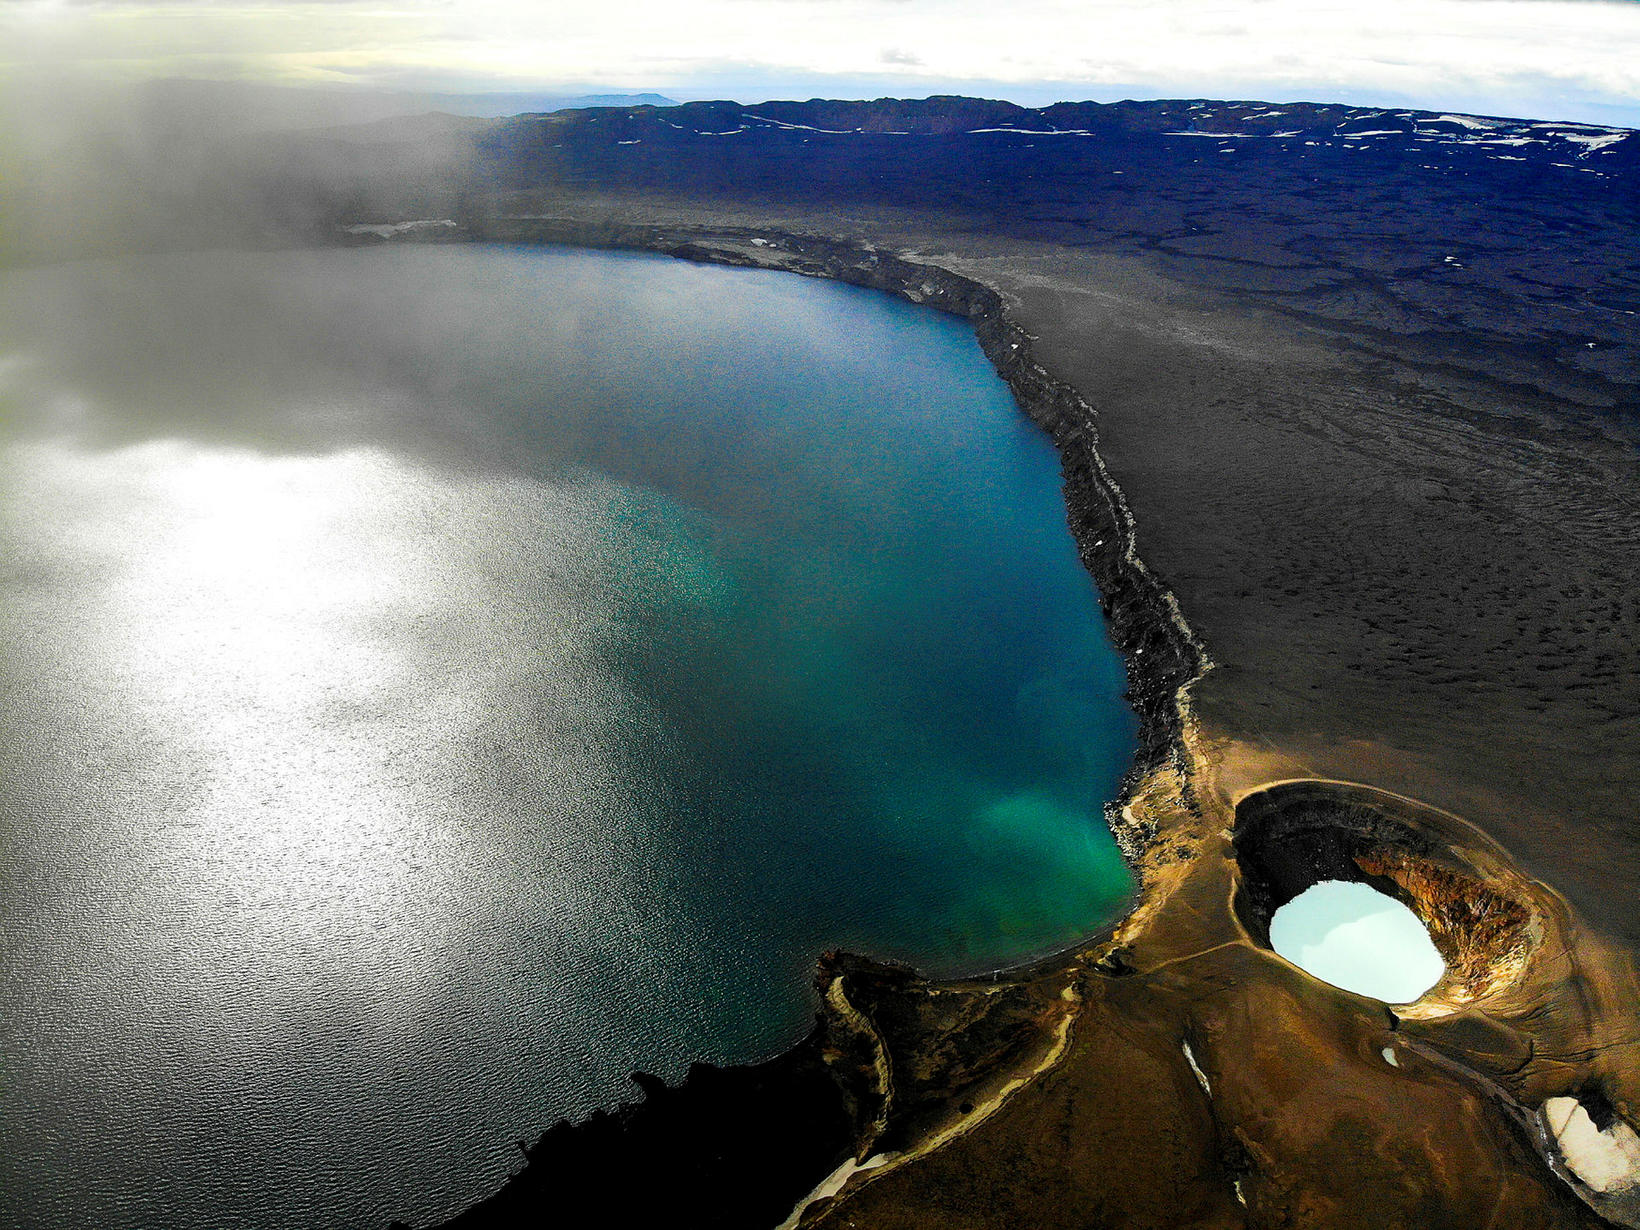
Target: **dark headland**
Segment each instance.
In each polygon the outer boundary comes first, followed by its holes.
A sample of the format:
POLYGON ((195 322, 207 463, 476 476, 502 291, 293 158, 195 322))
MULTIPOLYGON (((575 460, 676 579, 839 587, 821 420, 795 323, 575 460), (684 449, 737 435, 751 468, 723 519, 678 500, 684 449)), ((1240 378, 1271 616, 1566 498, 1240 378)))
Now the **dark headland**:
POLYGON ((1640 134, 1580 125, 1320 106, 1183 102, 1049 107, 944 99, 598 109, 495 121, 434 117, 282 138, 237 139, 185 185, 134 187, 121 244, 511 240, 630 248, 847 279, 966 316, 1024 410, 1050 432, 1063 458, 1069 519, 1125 655, 1143 728, 1141 753, 1111 823, 1143 886, 1134 911, 1079 950, 993 981, 932 985, 911 972, 833 953, 818 966, 821 1013, 807 1042, 759 1066, 697 1069, 676 1089, 645 1078, 632 1105, 545 1132, 509 1184, 450 1226, 554 1225, 592 1202, 605 1223, 844 1226, 1550 1227, 1640 1223, 1640 1070, 1640 1010, 1633 954, 1640 937, 1640 589, 1640 134), (1267 949, 1273 909, 1320 879, 1364 880, 1408 904, 1430 927, 1449 974, 1416 1004, 1394 1010, 1315 982, 1267 949))

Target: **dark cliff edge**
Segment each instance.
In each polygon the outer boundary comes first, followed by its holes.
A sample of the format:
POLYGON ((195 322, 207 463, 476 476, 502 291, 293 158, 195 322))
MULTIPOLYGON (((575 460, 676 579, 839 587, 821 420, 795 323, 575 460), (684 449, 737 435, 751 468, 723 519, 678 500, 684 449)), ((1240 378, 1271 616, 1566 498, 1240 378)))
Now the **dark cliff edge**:
MULTIPOLYGON (((832 952, 820 958, 815 979, 823 1005, 809 1034, 791 1050, 759 1063, 726 1067, 696 1063, 675 1087, 642 1072, 633 1075, 643 1097, 575 1123, 560 1121, 523 1149, 527 1164, 496 1192, 443 1224, 446 1230, 557 1224, 589 1200, 603 1205, 600 1221, 617 1225, 683 1219, 689 1224, 762 1230, 779 1224, 837 1167, 911 1134, 936 1103, 955 1101, 968 1113, 964 1090, 1025 1054, 1047 1011, 1043 990, 1015 984, 957 1022, 929 1019, 925 982, 910 969, 832 952), (925 1064, 930 1052, 940 1054, 938 1079, 895 1086, 894 1058, 925 1064)), ((1082 561, 1096 583, 1111 636, 1127 663, 1129 701, 1139 719, 1139 747, 1118 796, 1105 811, 1123 854, 1135 868, 1154 834, 1124 811, 1124 803, 1155 770, 1173 767, 1189 805, 1184 739, 1188 714, 1187 687, 1210 662, 1165 585, 1139 558, 1133 515, 1099 456, 1096 412, 1077 391, 1034 361, 1031 336, 1010 319, 1002 295, 969 277, 873 248, 814 236, 492 216, 429 232, 350 237, 352 242, 479 240, 653 252, 687 260, 792 272, 884 291, 971 321, 980 345, 1024 412, 1048 434, 1061 460, 1068 521, 1082 561)))

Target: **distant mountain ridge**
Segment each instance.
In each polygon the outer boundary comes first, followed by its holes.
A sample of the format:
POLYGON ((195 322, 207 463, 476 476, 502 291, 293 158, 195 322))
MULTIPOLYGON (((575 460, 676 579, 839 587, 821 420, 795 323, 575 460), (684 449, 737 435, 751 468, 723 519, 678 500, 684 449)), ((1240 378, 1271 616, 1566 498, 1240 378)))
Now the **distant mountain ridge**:
POLYGON ((1225 142, 1259 140, 1296 143, 1291 152, 1314 146, 1386 151, 1399 142, 1436 153, 1457 147, 1504 161, 1525 161, 1530 156, 1577 160, 1575 168, 1599 173, 1640 163, 1640 132, 1583 123, 1353 107, 1335 104, 1235 102, 1203 100, 1101 103, 1062 103, 1031 109, 1003 101, 937 96, 925 99, 771 101, 752 105, 724 101, 682 103, 668 108, 664 118, 637 108, 603 108, 565 121, 567 127, 592 122, 617 123, 628 133, 622 139, 667 138, 669 132, 712 137, 759 130, 845 135, 954 136, 996 134, 1073 137, 1129 142, 1138 138, 1207 138, 1225 142))
POLYGON ((11 231, 24 254, 210 243, 325 243, 347 234, 422 237, 485 233, 484 218, 555 213, 574 200, 675 202, 752 217, 780 210, 878 212, 962 231, 1141 257, 1168 274, 1291 316, 1375 355, 1389 348, 1449 373, 1510 382, 1526 394, 1640 424, 1640 132, 1596 125, 1320 104, 1184 100, 1028 107, 972 97, 596 107, 492 119, 425 114, 348 127, 180 140, 98 161, 95 178, 33 208, 41 226, 11 231), (401 227, 418 220, 451 220, 453 227, 401 227), (91 225, 113 207, 117 226, 91 225))

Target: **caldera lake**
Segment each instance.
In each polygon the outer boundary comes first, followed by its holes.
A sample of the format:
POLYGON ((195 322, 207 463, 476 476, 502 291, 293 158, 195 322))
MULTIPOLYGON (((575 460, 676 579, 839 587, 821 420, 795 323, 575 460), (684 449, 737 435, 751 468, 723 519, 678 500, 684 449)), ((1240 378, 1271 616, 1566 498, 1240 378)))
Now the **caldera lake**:
POLYGON ((1017 409, 965 322, 873 292, 787 275, 566 249, 456 245, 306 252, 169 254, 7 270, 0 283, 0 1225, 33 1228, 375 1226, 436 1221, 495 1189, 543 1127, 634 1096, 634 1068, 677 1080, 691 1061, 742 1062, 775 1053, 807 1030, 816 955, 843 947, 954 975, 1000 967, 1076 943, 1119 912, 1132 887, 1102 817, 1136 746, 1122 670, 1068 531, 1054 450, 1017 409))

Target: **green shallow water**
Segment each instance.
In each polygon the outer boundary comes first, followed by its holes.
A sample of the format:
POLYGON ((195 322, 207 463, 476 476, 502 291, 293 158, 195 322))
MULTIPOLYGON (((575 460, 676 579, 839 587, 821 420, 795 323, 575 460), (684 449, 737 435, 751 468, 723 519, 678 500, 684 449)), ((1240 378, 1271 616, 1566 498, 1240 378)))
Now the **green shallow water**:
POLYGON ((289 254, 203 254, 16 271, 0 276, 0 818, 0 1222, 21 1227, 372 1224, 445 1215, 498 1184, 521 1137, 630 1093, 626 1072, 761 1057, 800 1036, 812 1010, 807 974, 821 949, 845 946, 948 973, 993 969, 1075 942, 1118 911, 1131 885, 1101 817, 1135 746, 1121 669, 1067 532, 1053 450, 1015 408, 963 321, 837 284, 640 257, 546 249, 443 247, 289 254))

